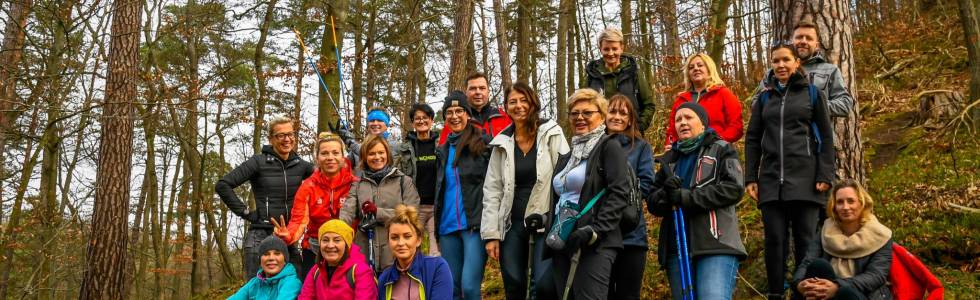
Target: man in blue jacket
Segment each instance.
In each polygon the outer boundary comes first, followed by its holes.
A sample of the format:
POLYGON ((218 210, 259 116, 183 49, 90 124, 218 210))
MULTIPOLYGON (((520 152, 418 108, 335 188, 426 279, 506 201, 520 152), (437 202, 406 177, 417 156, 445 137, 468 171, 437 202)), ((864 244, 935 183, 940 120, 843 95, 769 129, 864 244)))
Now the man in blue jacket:
MULTIPOLYGON (((289 220, 294 194, 304 179, 313 174, 313 165, 300 158, 295 152, 297 141, 295 121, 288 118, 276 118, 268 123, 268 140, 270 144, 263 146, 262 151, 244 162, 222 178, 216 183, 215 191, 229 209, 250 224, 243 243, 244 252, 245 279, 252 279, 259 269, 259 261, 262 254, 258 249, 261 241, 272 233, 273 227, 270 218, 289 220), (256 206, 252 209, 238 197, 234 189, 246 182, 250 183, 256 206)), ((291 248, 293 262, 297 263, 301 259, 297 249, 291 248)), ((306 274, 301 274, 301 278, 306 274)))

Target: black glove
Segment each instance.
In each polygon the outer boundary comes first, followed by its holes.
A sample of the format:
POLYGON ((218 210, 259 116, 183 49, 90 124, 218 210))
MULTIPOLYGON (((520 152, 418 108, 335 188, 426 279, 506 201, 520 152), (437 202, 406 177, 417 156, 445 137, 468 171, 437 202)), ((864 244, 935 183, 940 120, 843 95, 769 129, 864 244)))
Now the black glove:
POLYGON ((682 181, 680 177, 676 176, 671 176, 664 180, 663 185, 664 189, 668 191, 668 193, 673 190, 676 190, 680 188, 682 184, 682 181))
POLYGON ((545 228, 545 218, 540 214, 531 214, 525 218, 524 223, 526 233, 535 233, 545 228))
POLYGON ((598 235, 590 225, 579 228, 570 234, 566 243, 565 247, 568 249, 573 249, 584 246, 594 244, 598 239, 598 235))
POLYGON ((255 224, 260 222, 260 219, 257 211, 250 211, 245 216, 244 214, 243 219, 251 224, 255 224))
POLYGON ((671 205, 676 206, 681 206, 685 197, 687 197, 690 191, 686 189, 682 189, 678 188, 678 189, 669 190, 667 199, 671 205))

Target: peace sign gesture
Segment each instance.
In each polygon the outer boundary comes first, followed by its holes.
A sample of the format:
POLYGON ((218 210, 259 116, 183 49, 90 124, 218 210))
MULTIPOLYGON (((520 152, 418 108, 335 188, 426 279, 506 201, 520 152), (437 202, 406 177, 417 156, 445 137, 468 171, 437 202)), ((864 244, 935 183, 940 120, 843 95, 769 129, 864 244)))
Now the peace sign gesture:
POLYGON ((289 232, 288 228, 288 224, 281 214, 278 221, 274 217, 270 219, 274 227, 274 234, 285 241, 289 240, 288 239, 289 232))

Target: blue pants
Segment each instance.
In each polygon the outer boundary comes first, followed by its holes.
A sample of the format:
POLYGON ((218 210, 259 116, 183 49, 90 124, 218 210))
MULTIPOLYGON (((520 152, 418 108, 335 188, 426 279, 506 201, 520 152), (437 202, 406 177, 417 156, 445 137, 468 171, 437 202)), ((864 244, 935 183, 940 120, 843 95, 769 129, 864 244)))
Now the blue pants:
MULTIPOLYGON (((736 283, 736 278, 739 264, 737 257, 730 255, 706 255, 691 258, 691 280, 694 286, 695 299, 732 299, 736 283)), ((677 255, 671 255, 667 260, 667 266, 672 297, 674 299, 683 299, 681 291, 681 280, 677 255)))
POLYGON ((439 247, 442 257, 447 261, 454 280, 453 296, 455 300, 464 299, 481 299, 481 288, 487 256, 484 244, 478 230, 463 230, 439 236, 439 247))
MULTIPOLYGON (((505 299, 512 300, 526 299, 528 284, 528 258, 530 242, 529 235, 525 232, 524 225, 515 222, 507 232, 500 246, 500 265, 505 293, 505 299)), ((533 279, 534 283, 530 299, 550 299, 557 298, 550 278, 551 268, 550 259, 543 261, 542 256, 545 245, 543 234, 535 234, 534 239, 533 279)))

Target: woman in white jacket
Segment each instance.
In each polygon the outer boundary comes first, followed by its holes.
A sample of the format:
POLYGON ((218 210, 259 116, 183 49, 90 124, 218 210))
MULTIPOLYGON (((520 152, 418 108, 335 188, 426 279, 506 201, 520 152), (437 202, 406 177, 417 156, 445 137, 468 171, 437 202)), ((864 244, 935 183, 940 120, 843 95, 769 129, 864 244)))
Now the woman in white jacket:
POLYGON ((542 299, 550 299, 549 295, 555 295, 550 284, 530 284, 536 281, 540 282, 547 273, 546 263, 542 263, 541 256, 544 244, 546 217, 552 215, 550 181, 559 156, 568 152, 569 147, 559 124, 552 120, 539 120, 541 105, 535 92, 525 82, 517 82, 506 90, 505 110, 514 123, 494 138, 490 144, 492 151, 485 181, 481 230, 481 237, 485 241, 488 256, 500 261, 506 299, 523 299, 532 292, 542 299), (528 268, 533 266, 533 281, 529 282, 528 268), (529 258, 532 251, 533 259, 529 258))

